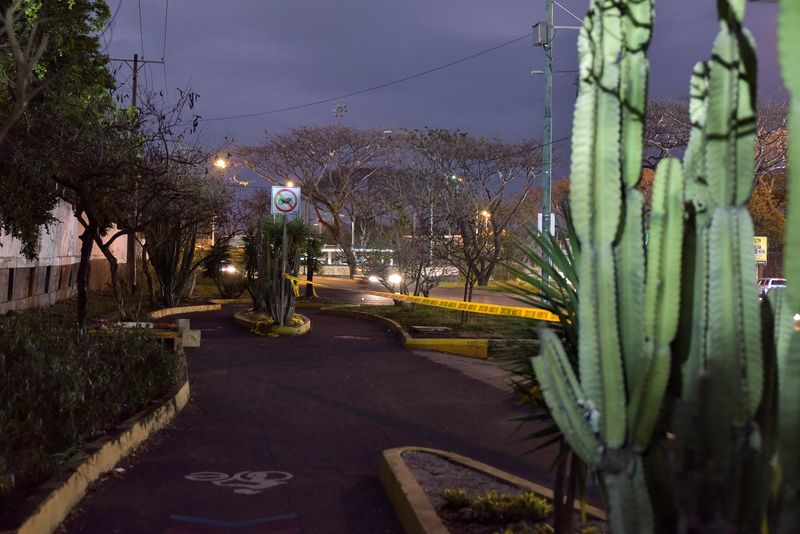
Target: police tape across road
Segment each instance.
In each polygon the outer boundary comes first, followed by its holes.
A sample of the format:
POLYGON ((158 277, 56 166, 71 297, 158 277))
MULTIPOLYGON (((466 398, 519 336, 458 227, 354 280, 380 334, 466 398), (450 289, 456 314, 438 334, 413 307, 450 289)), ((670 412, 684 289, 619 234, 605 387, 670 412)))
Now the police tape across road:
MULTIPOLYGON (((507 316, 554 322, 559 322, 558 316, 546 310, 534 308, 509 306, 459 301, 455 300, 406 295, 395 293, 367 290, 359 291, 390 299, 415 303, 454 310, 481 314, 507 316)), ((340 289, 330 284, 314 282, 284 274, 284 278, 293 282, 293 288, 295 295, 299 295, 298 283, 302 283, 340 289)))

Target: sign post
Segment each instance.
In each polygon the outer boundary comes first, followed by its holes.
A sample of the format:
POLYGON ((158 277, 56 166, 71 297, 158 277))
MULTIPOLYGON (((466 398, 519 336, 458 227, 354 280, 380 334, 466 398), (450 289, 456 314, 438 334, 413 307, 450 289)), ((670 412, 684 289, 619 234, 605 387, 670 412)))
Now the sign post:
MULTIPOLYGON (((288 255, 288 245, 287 226, 288 216, 292 215, 297 216, 300 212, 301 188, 297 187, 277 186, 272 186, 271 191, 271 213, 274 215, 283 215, 282 248, 282 269, 281 276, 286 274, 288 255)), ((280 326, 284 326, 284 319, 283 314, 286 308, 286 300, 285 302, 287 280, 281 278, 280 303, 281 317, 275 318, 280 326)))

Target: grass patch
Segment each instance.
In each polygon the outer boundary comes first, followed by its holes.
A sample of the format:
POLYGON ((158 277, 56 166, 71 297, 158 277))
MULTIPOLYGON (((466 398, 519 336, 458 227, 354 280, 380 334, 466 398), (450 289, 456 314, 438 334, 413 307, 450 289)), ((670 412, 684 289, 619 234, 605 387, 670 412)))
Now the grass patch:
POLYGON ((405 304, 400 306, 365 305, 347 308, 349 309, 378 315, 397 321, 407 332, 411 326, 440 326, 452 328, 452 332, 435 336, 444 337, 478 339, 518 339, 530 337, 533 331, 532 327, 532 321, 518 318, 470 313, 466 313, 466 320, 462 325, 462 312, 436 307, 414 304, 405 304))
POLYGON ((145 332, 97 337, 79 335, 74 324, 74 313, 67 318, 51 314, 49 310, 14 314, 0 321, 0 454, 0 530, 7 528, 14 506, 58 469, 61 464, 90 441, 168 392, 177 382, 183 371, 183 358, 166 349, 145 332))
MULTIPOLYGON (((475 286, 473 290, 485 291, 509 294, 514 294, 513 288, 524 289, 530 291, 534 291, 533 287, 526 283, 518 280, 500 281, 491 280, 487 286, 475 286)), ((463 290, 464 286, 463 280, 457 281, 444 281, 439 283, 437 287, 442 288, 459 289, 463 290)))

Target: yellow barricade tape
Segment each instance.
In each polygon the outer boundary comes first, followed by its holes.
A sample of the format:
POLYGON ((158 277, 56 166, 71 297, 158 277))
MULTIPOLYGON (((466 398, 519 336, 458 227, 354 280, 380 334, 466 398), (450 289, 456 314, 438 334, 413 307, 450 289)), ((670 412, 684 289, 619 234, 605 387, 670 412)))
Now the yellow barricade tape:
MULTIPOLYGON (((509 306, 459 301, 455 300, 406 295, 369 290, 364 290, 364 292, 390 299, 415 303, 454 310, 482 314, 517 317, 554 322, 559 322, 558 316, 546 310, 535 308, 509 306)), ((292 281, 296 293, 298 283, 303 283, 325 287, 336 287, 329 284, 308 281, 284 273, 284 278, 292 281)))

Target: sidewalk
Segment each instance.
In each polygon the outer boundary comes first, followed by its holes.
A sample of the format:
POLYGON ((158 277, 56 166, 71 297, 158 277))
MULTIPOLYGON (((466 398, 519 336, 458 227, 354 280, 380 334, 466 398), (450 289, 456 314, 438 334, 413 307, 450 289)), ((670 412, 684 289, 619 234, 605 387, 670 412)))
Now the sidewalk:
POLYGON ((126 470, 99 483, 62 527, 61 532, 204 533, 208 532, 331 533, 388 533, 403 532, 377 477, 380 451, 397 446, 416 445, 452 450, 527 478, 546 481, 549 458, 521 456, 531 443, 517 441, 525 432, 514 433, 517 424, 510 419, 520 414, 493 370, 484 368, 478 373, 451 368, 448 363, 401 349, 394 334, 371 322, 308 313, 314 326, 309 334, 295 338, 267 338, 252 335, 231 322, 234 307, 226 306, 223 311, 190 315, 193 328, 203 329, 203 347, 188 351, 192 399, 173 426, 159 434, 122 467, 126 470))

